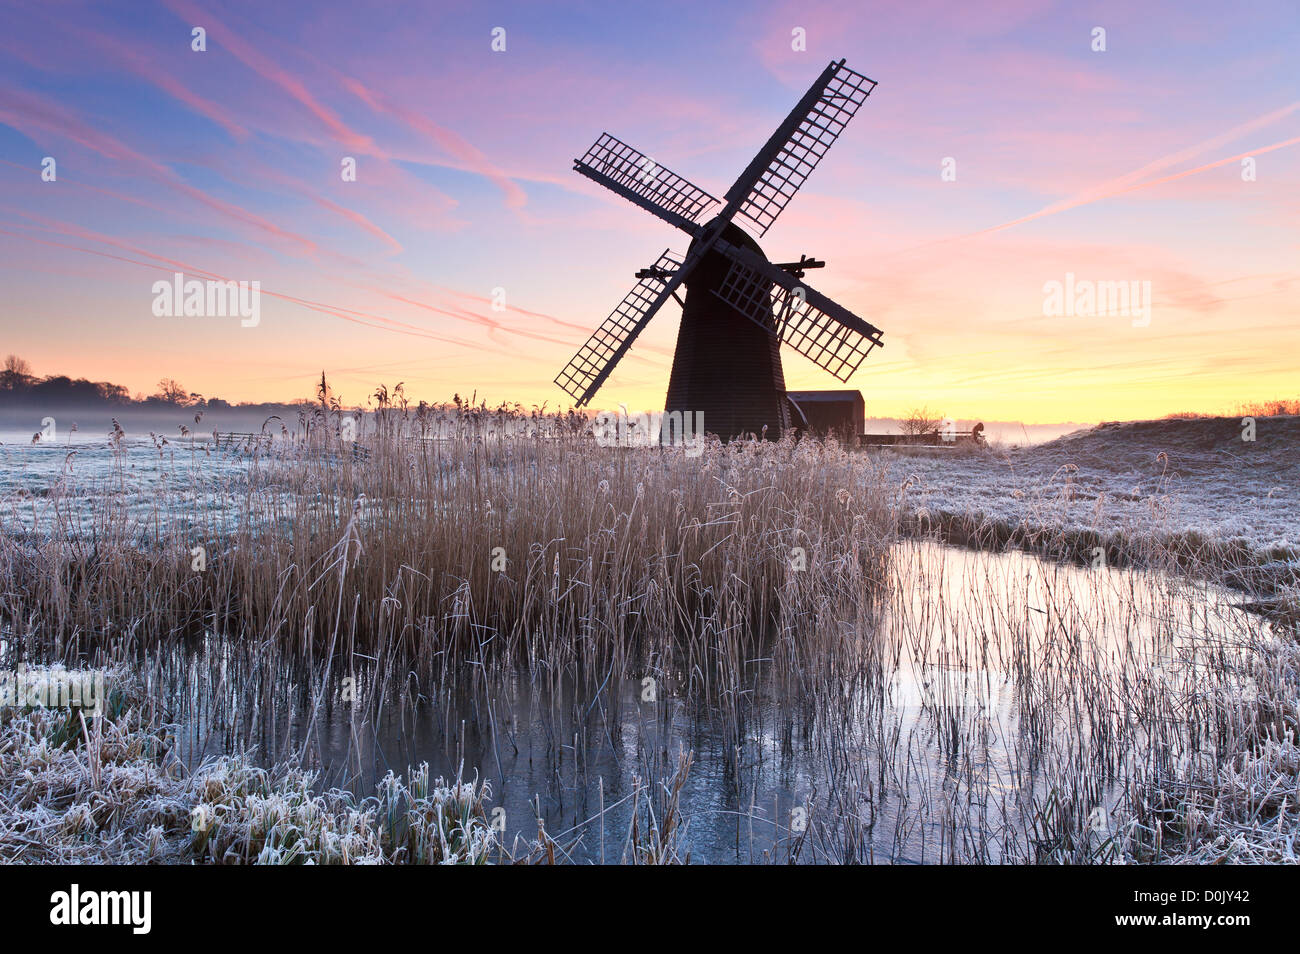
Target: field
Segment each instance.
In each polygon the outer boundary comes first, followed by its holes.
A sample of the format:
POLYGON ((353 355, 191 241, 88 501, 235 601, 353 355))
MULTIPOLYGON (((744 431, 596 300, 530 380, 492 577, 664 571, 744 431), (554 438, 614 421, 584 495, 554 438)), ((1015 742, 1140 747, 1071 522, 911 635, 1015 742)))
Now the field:
POLYGON ((711 444, 702 453, 598 446, 582 419, 480 409, 437 416, 384 407, 349 441, 342 411, 324 407, 262 440, 217 448, 207 438, 138 438, 123 432, 63 445, 0 447, 0 668, 43 684, 101 672, 108 689, 97 712, 21 704, 0 707, 0 860, 212 862, 1068 862, 1291 861, 1300 812, 1300 654, 1297 645, 1297 419, 1261 418, 1251 442, 1230 419, 1107 425, 1034 447, 916 456, 865 453, 815 441, 711 444))
POLYGON ((1300 481, 1300 417, 1283 416, 1257 419, 1249 431, 1237 417, 1105 424, 1041 444, 1015 448, 993 448, 988 455, 911 458, 895 462, 895 475, 906 483, 914 508, 965 520, 984 520, 1007 527, 1036 525, 1077 533, 1091 531, 1108 538, 1147 539, 1190 550, 1216 543, 1283 560, 1300 548, 1300 526, 1294 518, 1300 481))

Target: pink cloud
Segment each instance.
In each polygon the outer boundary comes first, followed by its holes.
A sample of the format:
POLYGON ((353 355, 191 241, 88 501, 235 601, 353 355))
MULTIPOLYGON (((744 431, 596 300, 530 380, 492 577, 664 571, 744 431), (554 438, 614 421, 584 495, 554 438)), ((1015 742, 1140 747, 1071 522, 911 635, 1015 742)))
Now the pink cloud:
POLYGON ((250 132, 231 116, 227 110, 211 100, 197 94, 178 81, 173 74, 156 66, 153 60, 142 55, 128 46, 113 39, 107 33, 78 30, 78 34, 87 41, 95 45, 142 78, 153 84, 192 110, 204 116, 219 125, 238 141, 246 141, 250 132))
POLYGON ((185 182, 171 169, 150 157, 135 150, 109 134, 101 133, 63 109, 56 103, 35 94, 0 88, 0 120, 16 128, 57 134, 110 159, 133 163, 156 180, 221 214, 253 227, 274 237, 288 241, 309 253, 315 253, 317 248, 314 242, 229 202, 216 198, 185 182))
POLYGON ((437 124, 422 115, 395 105, 354 78, 344 76, 343 85, 374 111, 395 117, 423 135, 464 164, 466 168, 489 179, 504 193, 507 207, 514 209, 523 208, 528 198, 523 190, 497 169, 482 152, 458 134, 437 124))

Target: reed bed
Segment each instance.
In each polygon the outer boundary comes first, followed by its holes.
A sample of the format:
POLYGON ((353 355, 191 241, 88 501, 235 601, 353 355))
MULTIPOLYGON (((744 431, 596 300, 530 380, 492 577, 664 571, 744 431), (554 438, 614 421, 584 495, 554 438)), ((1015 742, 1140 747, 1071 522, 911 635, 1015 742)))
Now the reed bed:
POLYGON ((172 447, 170 472, 145 509, 128 512, 119 491, 139 449, 120 448, 98 494, 61 482, 41 501, 50 532, 33 532, 41 518, 8 513, 0 543, 0 621, 19 641, 30 635, 72 660, 110 643, 140 650, 206 630, 276 648, 309 662, 355 654, 412 664, 424 674, 466 661, 542 661, 557 671, 573 665, 602 672, 646 648, 674 652, 690 678, 711 682, 753 646, 754 635, 777 625, 812 636, 829 608, 850 619, 870 600, 859 581, 879 575, 880 558, 892 538, 895 515, 869 460, 827 444, 805 443, 710 444, 698 458, 677 447, 648 451, 597 446, 589 434, 551 418, 548 427, 506 412, 465 417, 452 440, 422 440, 419 418, 394 412, 374 419, 352 444, 317 425, 307 439, 250 447, 244 475, 215 489, 201 479, 203 450, 172 447), (213 507, 213 498, 237 502, 234 511, 213 507))

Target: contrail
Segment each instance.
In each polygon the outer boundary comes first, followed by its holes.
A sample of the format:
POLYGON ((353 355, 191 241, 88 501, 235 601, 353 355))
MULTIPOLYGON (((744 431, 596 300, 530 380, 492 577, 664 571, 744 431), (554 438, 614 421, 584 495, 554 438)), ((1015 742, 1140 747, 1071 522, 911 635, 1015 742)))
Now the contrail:
POLYGON ((1203 164, 1194 168, 1154 179, 1146 180, 1106 191, 1090 193, 1085 196, 1056 203, 1038 211, 1016 219, 975 232, 970 235, 981 235, 1006 229, 1025 222, 1104 199, 1145 188, 1170 182, 1205 171, 1240 161, 1245 158, 1263 154, 1300 143, 1300 137, 1294 137, 1273 144, 1203 164))
POLYGON ((898 250, 892 255, 902 255, 915 251, 1008 229, 1020 224, 1118 195, 1169 182, 1258 155, 1267 153, 1300 143, 1300 137, 1295 137, 1158 178, 1133 181, 1148 172, 1164 168, 1266 126, 1300 109, 1300 100, 1232 128, 1224 133, 1153 161, 1140 168, 1084 193, 1055 202, 1037 211, 1006 222, 973 232, 933 240, 898 250))

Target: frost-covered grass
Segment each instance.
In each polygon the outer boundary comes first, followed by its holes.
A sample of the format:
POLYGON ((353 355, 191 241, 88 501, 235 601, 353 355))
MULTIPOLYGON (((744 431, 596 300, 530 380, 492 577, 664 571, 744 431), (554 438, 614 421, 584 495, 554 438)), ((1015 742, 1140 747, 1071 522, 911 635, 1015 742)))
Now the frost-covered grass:
POLYGON ((1257 418, 1252 441, 1244 440, 1241 419, 1168 420, 1101 425, 1039 445, 1022 448, 991 448, 984 452, 928 457, 880 453, 892 482, 904 487, 905 510, 925 524, 982 545, 1026 544, 1085 561, 1097 546, 1122 559, 1170 557, 1207 576, 1237 575, 1231 582, 1262 583, 1265 590, 1300 578, 1300 417, 1257 418))
POLYGON ((1210 696, 1206 711, 1211 720, 1208 734, 1214 742, 1206 751, 1186 753, 1135 778, 1128 793, 1126 819, 1129 838, 1125 855, 1133 861, 1190 864, 1300 864, 1300 690, 1300 630, 1294 629, 1278 638, 1253 646, 1234 685, 1216 678, 1201 692, 1210 696))
MULTIPOLYGON (((402 864, 483 864, 500 848, 483 806, 490 793, 484 782, 430 780, 427 764, 415 768, 407 781, 391 773, 382 780, 375 795, 361 800, 341 789, 320 790, 318 775, 287 763, 264 769, 242 754, 209 760, 190 773, 171 755, 168 730, 145 703, 138 684, 99 717, 43 708, 0 707, 0 863, 402 864)), ((113 674, 120 689, 132 680, 119 670, 113 674)))
MULTIPOLYGON (((290 761, 263 768, 249 753, 210 758, 190 772, 174 754, 171 730, 148 700, 138 679, 115 667, 113 704, 94 716, 43 707, 0 707, 0 864, 99 864, 408 865, 557 864, 567 855, 538 822, 537 838, 503 845, 488 809, 492 792, 485 781, 431 779, 427 763, 411 769, 407 778, 388 772, 365 799, 341 788, 323 788, 319 774, 290 761)), ((684 825, 679 802, 692 757, 681 752, 674 776, 655 786, 638 783, 631 793, 633 822, 615 862, 637 865, 689 864, 689 853, 678 846, 684 825)))
POLYGON ((86 536, 101 532, 109 515, 140 529, 169 527, 236 527, 242 499, 248 491, 248 474, 256 459, 252 449, 238 446, 217 449, 209 437, 168 439, 156 436, 86 439, 75 441, 0 446, 0 525, 11 537, 36 540, 60 534, 86 536))

